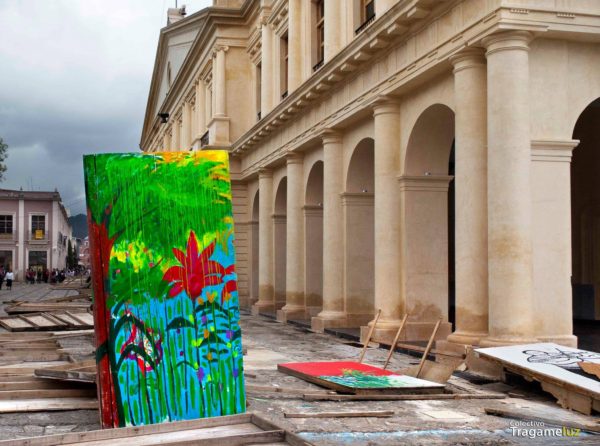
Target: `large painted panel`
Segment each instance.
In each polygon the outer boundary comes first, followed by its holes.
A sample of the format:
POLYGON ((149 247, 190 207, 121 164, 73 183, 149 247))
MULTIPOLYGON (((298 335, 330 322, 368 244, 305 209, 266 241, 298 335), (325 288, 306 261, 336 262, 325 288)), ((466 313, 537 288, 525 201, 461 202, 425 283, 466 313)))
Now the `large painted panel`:
POLYGON ((234 262, 234 233, 227 151, 200 151, 144 154, 106 154, 84 156, 84 164, 92 263, 95 328, 97 341, 98 383, 103 427, 130 426, 241 413, 245 411, 245 401, 239 309, 234 262))

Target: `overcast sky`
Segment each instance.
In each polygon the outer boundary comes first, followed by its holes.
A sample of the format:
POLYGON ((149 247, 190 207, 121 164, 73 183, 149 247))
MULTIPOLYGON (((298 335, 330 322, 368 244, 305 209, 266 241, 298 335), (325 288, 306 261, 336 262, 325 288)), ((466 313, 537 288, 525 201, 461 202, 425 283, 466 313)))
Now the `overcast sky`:
MULTIPOLYGON (((82 163, 82 155, 89 153, 139 151, 139 142, 160 27, 166 26, 166 9, 175 6, 175 0, 0 0, 0 135, 9 146, 6 177, 0 188, 46 190, 58 189, 72 215, 85 211, 82 163)), ((212 4, 212 0, 179 0, 179 5, 186 4, 188 13, 192 13, 212 4)))

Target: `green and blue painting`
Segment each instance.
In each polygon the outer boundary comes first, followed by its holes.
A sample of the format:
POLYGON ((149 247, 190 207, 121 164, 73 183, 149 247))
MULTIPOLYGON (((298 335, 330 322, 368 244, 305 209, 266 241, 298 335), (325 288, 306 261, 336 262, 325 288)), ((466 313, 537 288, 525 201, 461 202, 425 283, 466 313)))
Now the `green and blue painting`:
POLYGON ((131 426, 242 413, 245 408, 241 336, 234 247, 234 231, 228 161, 228 154, 224 151, 180 152, 88 155, 84 157, 84 167, 90 238, 98 369, 98 384, 103 427, 131 426))

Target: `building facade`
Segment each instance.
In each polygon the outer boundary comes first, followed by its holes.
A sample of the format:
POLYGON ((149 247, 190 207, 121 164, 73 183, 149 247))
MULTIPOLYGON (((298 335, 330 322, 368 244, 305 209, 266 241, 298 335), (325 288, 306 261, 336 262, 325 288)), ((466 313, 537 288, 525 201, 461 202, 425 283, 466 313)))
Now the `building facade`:
POLYGON ((60 195, 57 191, 51 192, 12 190, 0 189, 0 265, 7 269, 12 269, 17 280, 23 280, 25 271, 30 267, 36 269, 61 269, 65 268, 68 245, 72 230, 68 221, 68 212, 62 203, 60 195))
POLYGON ((161 32, 140 146, 145 152, 222 148, 230 151, 240 300, 256 312, 276 312, 278 320, 309 320, 316 331, 331 327, 368 327, 377 308, 382 312, 374 333, 377 340, 390 340, 405 314, 409 314, 403 338, 426 339, 437 321, 442 320, 438 337, 455 344, 498 345, 543 340, 574 346, 573 318, 600 319, 600 86, 600 2, 593 0, 304 0, 214 1, 214 6, 185 18, 173 10, 168 25, 161 32))

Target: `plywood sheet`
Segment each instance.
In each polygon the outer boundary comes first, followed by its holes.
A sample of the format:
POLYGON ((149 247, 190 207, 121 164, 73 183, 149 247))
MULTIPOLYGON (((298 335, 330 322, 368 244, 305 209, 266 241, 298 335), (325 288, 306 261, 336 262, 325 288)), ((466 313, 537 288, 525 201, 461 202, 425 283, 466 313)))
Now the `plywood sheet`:
POLYGON ((343 392, 361 394, 373 392, 384 393, 397 393, 440 392, 444 389, 444 385, 404 375, 400 375, 380 368, 357 362, 309 362, 305 363, 286 363, 278 365, 278 370, 282 372, 331 389, 343 392))
POLYGON ((511 371, 533 378, 539 381, 545 381, 574 390, 582 394, 590 396, 596 399, 600 399, 600 379, 593 374, 587 374, 578 363, 585 362, 600 364, 600 353, 593 352, 567 347, 552 343, 538 343, 536 344, 516 345, 500 347, 475 349, 475 351, 482 357, 500 364, 511 371))

